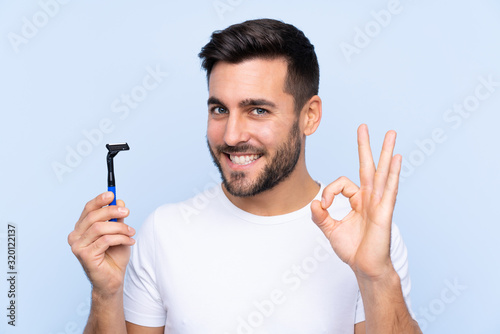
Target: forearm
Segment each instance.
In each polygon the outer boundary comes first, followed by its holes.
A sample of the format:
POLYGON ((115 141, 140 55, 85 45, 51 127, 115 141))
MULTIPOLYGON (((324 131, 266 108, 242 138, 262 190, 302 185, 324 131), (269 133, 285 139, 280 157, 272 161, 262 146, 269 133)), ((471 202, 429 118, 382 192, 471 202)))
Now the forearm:
POLYGON ((126 334, 127 332, 124 315, 123 302, 123 289, 112 295, 103 295, 98 293, 93 290, 92 293, 92 305, 87 325, 83 334, 126 334))
POLYGON ((366 333, 370 334, 383 333, 385 334, 390 333, 409 333, 413 334, 422 333, 417 323, 411 316, 406 305, 402 292, 400 278, 395 270, 390 270, 388 274, 381 278, 376 280, 366 278, 357 276, 358 282, 362 297, 365 313, 365 317, 366 333))

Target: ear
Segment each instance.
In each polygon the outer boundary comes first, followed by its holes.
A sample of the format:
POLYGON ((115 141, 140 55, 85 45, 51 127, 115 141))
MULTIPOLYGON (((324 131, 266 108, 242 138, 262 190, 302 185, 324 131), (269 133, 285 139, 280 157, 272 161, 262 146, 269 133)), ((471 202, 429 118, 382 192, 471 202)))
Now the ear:
POLYGON ((318 95, 314 95, 305 105, 301 113, 302 122, 304 135, 308 136, 314 133, 318 127, 320 123, 322 115, 322 103, 321 99, 318 95))

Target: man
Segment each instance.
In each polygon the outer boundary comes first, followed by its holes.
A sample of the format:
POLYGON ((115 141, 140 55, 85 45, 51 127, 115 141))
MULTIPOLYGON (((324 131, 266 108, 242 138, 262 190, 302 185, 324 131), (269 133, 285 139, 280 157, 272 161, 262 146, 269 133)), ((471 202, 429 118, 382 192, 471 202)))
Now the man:
POLYGON ((215 33, 200 54, 207 75, 209 87, 207 137, 208 147, 223 180, 222 185, 210 190, 210 199, 194 215, 192 208, 202 194, 186 202, 161 206, 143 224, 128 267, 125 283, 124 278, 135 231, 123 222, 129 211, 120 200, 117 206, 107 206, 114 196, 109 192, 100 195, 88 203, 68 240, 92 283, 92 307, 85 333, 417 333, 421 332, 409 313, 409 283, 405 247, 392 220, 398 185, 401 157, 393 154, 396 134, 391 130, 385 137, 378 165, 374 165, 366 125, 359 126, 360 188, 343 176, 324 188, 309 175, 305 162, 305 137, 315 132, 321 120, 322 108, 318 94, 319 68, 313 46, 300 30, 278 21, 265 19, 245 22, 215 33), (118 222, 108 222, 113 217, 119 218, 118 222))

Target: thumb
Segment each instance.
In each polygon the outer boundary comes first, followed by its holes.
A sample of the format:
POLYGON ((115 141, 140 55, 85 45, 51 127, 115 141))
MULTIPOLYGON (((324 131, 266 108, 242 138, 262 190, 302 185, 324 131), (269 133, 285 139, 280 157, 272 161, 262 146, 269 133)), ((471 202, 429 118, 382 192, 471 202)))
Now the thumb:
POLYGON ((324 229, 328 223, 330 216, 328 211, 322 207, 321 202, 317 200, 314 200, 311 204, 312 219, 317 226, 324 231, 324 229))

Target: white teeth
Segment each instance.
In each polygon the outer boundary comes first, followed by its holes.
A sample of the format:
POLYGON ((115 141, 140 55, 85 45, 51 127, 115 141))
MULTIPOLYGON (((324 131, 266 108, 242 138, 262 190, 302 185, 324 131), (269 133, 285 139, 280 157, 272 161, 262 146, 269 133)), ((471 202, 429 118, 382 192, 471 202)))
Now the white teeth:
POLYGON ((240 165, 245 165, 249 164, 254 161, 258 159, 261 156, 253 154, 255 155, 250 155, 240 156, 230 155, 230 160, 234 163, 240 165))

